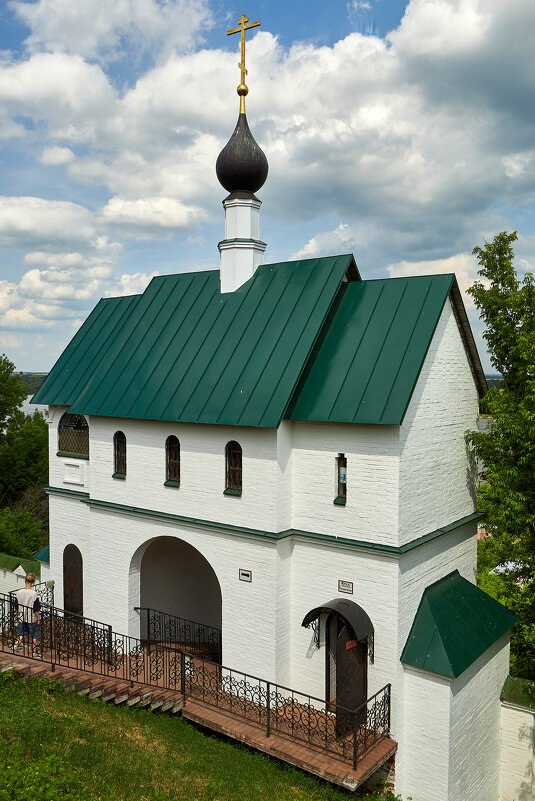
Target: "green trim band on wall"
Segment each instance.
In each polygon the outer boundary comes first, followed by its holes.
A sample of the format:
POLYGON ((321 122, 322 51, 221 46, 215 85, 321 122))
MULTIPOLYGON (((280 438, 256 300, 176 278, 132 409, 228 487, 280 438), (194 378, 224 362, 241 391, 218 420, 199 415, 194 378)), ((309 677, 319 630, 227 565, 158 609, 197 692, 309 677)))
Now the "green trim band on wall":
POLYGON ((290 529, 279 532, 271 532, 169 513, 89 498, 89 493, 78 492, 62 488, 44 487, 45 491, 51 494, 70 495, 78 497, 80 501, 93 507, 132 514, 144 517, 151 517, 206 528, 210 528, 220 531, 227 531, 268 540, 278 541, 291 537, 325 543, 352 547, 399 556, 451 532, 482 517, 482 513, 475 512, 401 546, 395 546, 358 540, 345 537, 340 537, 295 529, 290 529))
POLYGON ((44 486, 43 490, 49 494, 53 494, 62 495, 72 496, 76 498, 85 500, 89 499, 89 492, 86 492, 63 488, 44 486))

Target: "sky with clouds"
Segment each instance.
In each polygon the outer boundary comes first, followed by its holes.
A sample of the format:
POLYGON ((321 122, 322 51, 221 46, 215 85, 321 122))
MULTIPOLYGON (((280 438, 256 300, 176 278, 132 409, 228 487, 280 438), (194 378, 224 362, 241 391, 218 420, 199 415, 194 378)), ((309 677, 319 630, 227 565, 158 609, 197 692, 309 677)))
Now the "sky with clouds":
MULTIPOLYGON (((223 0, 6 0, 0 6, 0 347, 21 370, 48 371, 99 297, 141 292, 154 274, 218 268, 217 243, 224 235, 223 191, 215 176, 215 159, 234 128, 238 111, 238 36, 225 36, 243 12, 263 24, 248 34, 248 120, 254 135, 269 159, 270 175, 262 191, 261 237, 268 243, 265 262, 353 251, 363 278, 455 271, 463 290, 477 275, 472 248, 503 230, 518 230, 517 265, 521 272, 535 267, 535 3, 531 0, 383 0, 249 0, 247 7, 223 0)), ((481 338, 481 324, 465 296, 485 368, 492 372, 481 338)))

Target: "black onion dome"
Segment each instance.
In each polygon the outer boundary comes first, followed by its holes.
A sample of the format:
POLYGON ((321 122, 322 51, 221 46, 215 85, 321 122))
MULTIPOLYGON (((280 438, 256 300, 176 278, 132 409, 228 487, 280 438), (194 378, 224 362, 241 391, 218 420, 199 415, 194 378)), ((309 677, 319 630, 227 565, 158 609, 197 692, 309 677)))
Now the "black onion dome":
POLYGON ((240 113, 232 136, 217 158, 216 169, 217 178, 224 188, 231 193, 238 191, 247 191, 253 193, 262 187, 268 175, 268 164, 266 156, 255 140, 249 128, 245 113, 240 113))

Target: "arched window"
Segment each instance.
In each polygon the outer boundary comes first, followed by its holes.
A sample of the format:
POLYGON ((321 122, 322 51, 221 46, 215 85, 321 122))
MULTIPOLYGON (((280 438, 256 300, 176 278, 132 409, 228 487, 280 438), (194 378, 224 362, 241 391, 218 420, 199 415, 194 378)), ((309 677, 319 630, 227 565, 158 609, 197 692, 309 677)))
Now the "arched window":
POLYGON ((114 469, 113 478, 126 478, 126 435, 121 431, 115 432, 113 440, 114 444, 114 469))
POLYGON ((58 455, 65 455, 88 459, 89 457, 89 430, 87 422, 83 415, 65 413, 60 420, 58 428, 58 455))
POLYGON ((166 441, 166 478, 165 485, 178 487, 180 482, 180 444, 178 438, 172 434, 166 441))
POLYGON ((229 441, 226 446, 226 485, 225 494, 236 495, 241 495, 242 489, 242 450, 240 445, 235 441, 229 441))

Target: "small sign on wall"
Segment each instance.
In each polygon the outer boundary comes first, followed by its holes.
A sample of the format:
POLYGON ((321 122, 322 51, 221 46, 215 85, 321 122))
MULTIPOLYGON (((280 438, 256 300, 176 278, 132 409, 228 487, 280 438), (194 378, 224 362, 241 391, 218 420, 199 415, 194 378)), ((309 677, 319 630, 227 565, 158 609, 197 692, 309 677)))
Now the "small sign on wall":
POLYGON ((342 593, 353 594, 353 582, 342 580, 338 580, 338 591, 342 593))
POLYGON ((239 580, 251 583, 252 581, 252 572, 251 570, 243 569, 239 569, 239 580))

